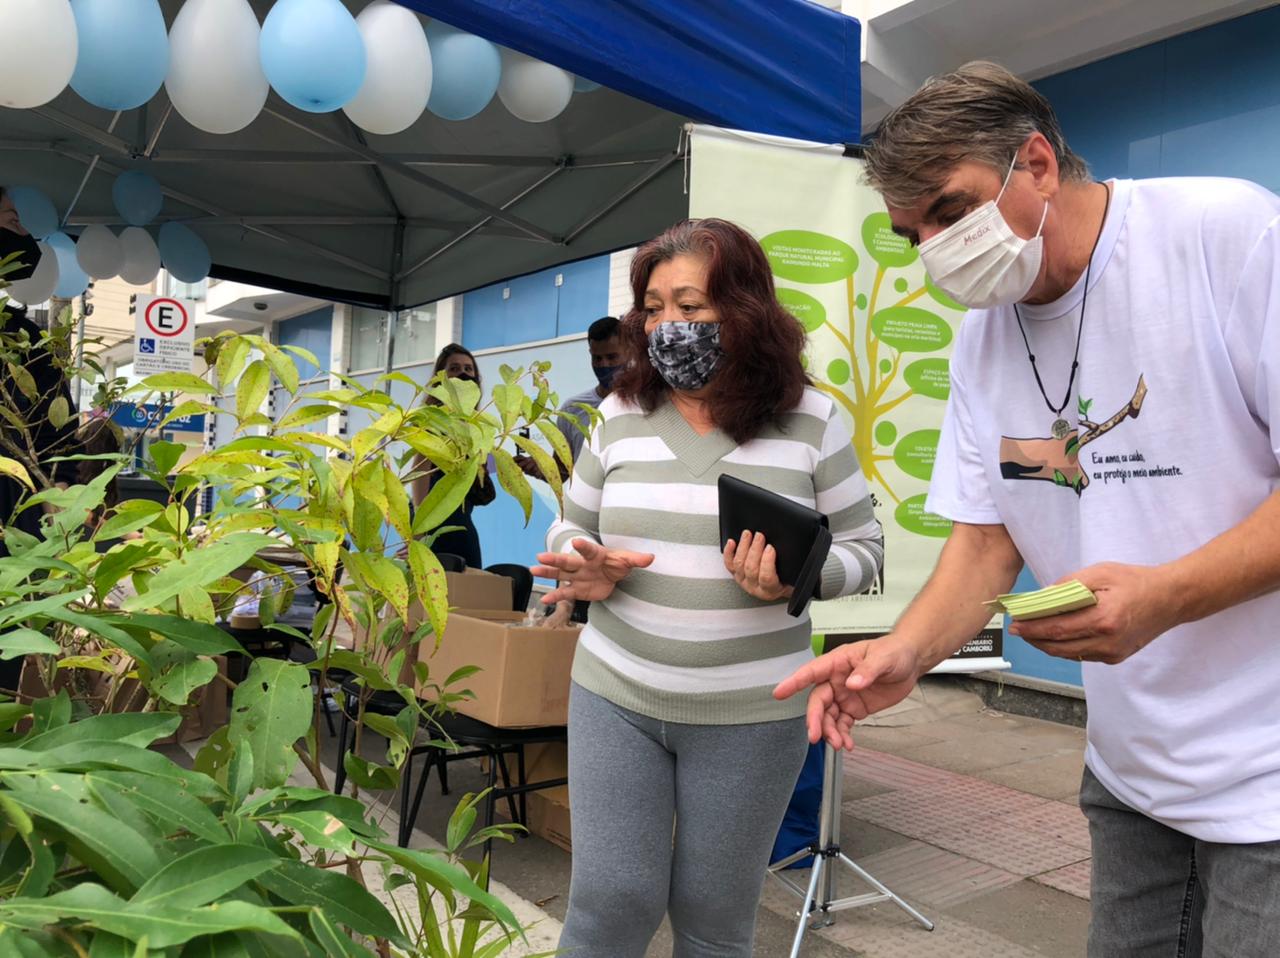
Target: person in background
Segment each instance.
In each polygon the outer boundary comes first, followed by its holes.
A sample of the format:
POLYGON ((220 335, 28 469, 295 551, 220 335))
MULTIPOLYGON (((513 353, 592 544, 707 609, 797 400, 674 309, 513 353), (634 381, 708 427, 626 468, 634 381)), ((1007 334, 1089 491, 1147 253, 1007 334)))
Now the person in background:
MULTIPOLYGON (((593 322, 586 333, 592 368, 598 385, 563 402, 562 409, 566 413, 558 418, 557 426, 570 445, 573 461, 576 462, 591 427, 591 416, 584 406, 597 408, 611 392, 614 378, 623 369, 624 357, 619 320, 611 316, 605 316, 593 322)), ((579 600, 575 603, 562 602, 550 613, 548 625, 562 625, 570 621, 586 623, 589 603, 579 600)), ((544 479, 534 459, 526 455, 517 455, 514 460, 526 474, 533 478, 544 479)), ((570 470, 557 458, 562 480, 569 478, 570 470)))
POLYGON ((809 704, 810 738, 849 748, 853 723, 902 699, 921 676, 979 632, 992 614, 982 601, 1011 590, 1024 560, 1041 584, 1078 580, 1097 596, 1094 607, 1011 625, 1009 630, 1049 655, 1082 663, 1089 728, 1080 796, 1092 839, 1090 958, 1280 956, 1280 197, 1249 181, 1204 177, 1096 181, 1068 145, 1052 106, 1030 85, 993 63, 973 63, 930 81, 885 118, 866 151, 868 179, 884 198, 895 230, 915 246, 935 285, 971 309, 959 329, 951 362, 951 387, 926 509, 955 523, 932 576, 888 636, 843 646, 807 665, 776 691, 783 697, 814 685, 809 704))
MULTIPOLYGON (((460 527, 457 531, 445 533, 436 539, 432 550, 438 555, 449 554, 460 556, 470 568, 483 568, 481 546, 478 533, 471 517, 472 509, 492 503, 496 497, 496 491, 487 471, 481 470, 473 487, 460 507, 442 523, 442 527, 453 526, 460 527)), ((441 351, 433 368, 433 375, 443 371, 447 376, 472 382, 482 388, 482 382, 474 355, 459 344, 451 343, 441 351)), ((412 487, 414 508, 420 507, 440 474, 423 475, 414 481, 412 487)), ((415 471, 426 471, 432 468, 429 461, 419 455, 414 466, 415 471)), ((438 402, 432 399, 427 402, 438 402)))
POLYGON ((809 618, 790 617, 772 546, 747 530, 720 549, 717 481, 725 473, 784 494, 826 513, 835 542, 821 575, 820 598, 860 593, 876 578, 883 558, 883 540, 845 422, 832 400, 810 385, 802 366, 805 332, 777 300, 768 261, 751 234, 721 219, 681 222, 639 249, 630 272, 635 306, 621 324, 627 364, 600 407, 601 420, 580 453, 565 499, 563 518, 552 526, 534 575, 561 580, 543 602, 584 599, 594 603, 573 663, 569 718, 569 781, 574 850, 570 900, 560 948, 578 958, 641 958, 665 913, 671 917, 677 958, 749 958, 768 856, 807 750, 802 702, 775 702, 770 693, 775 682, 812 658, 809 618))
MULTIPOLYGON (((30 345, 17 357, 17 363, 29 373, 35 386, 35 399, 25 396, 8 372, 4 372, 6 390, 14 403, 12 411, 30 426, 29 430, 19 432, 6 420, 0 420, 0 428, 8 440, 18 443, 25 452, 27 435, 50 483, 60 486, 75 481, 76 462, 43 463, 48 457, 75 455, 77 418, 66 376, 45 347, 39 345, 43 330, 28 318, 25 309, 10 301, 4 305, 0 329, 7 337, 25 337, 30 345), (48 420, 49 405, 58 397, 64 397, 72 414, 62 427, 54 427, 48 420)), ((0 186, 0 260, 13 256, 11 262, 21 264, 19 268, 3 278, 10 283, 31 277, 42 256, 38 244, 23 226, 7 190, 0 186)), ((0 475, 0 527, 35 536, 41 535, 41 510, 33 508, 14 514, 26 489, 15 480, 0 475)), ((22 656, 0 662, 0 691, 11 693, 17 689, 23 663, 22 656)), ((0 455, 18 459, 13 450, 0 444, 0 455)), ((0 538, 0 557, 10 554, 6 544, 0 538)))

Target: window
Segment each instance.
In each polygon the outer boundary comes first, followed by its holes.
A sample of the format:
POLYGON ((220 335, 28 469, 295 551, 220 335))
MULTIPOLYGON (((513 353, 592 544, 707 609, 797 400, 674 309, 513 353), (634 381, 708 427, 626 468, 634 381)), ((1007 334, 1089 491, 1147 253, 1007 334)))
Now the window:
POLYGON ((167 275, 167 295, 179 299, 184 299, 194 301, 205 301, 208 284, 208 279, 193 283, 184 283, 177 280, 171 275, 167 275))
POLYGON ((436 304, 430 304, 416 309, 402 311, 397 318, 393 351, 393 364, 397 367, 431 362, 435 359, 436 323, 436 304))
POLYGON ((350 354, 350 371, 354 372, 383 369, 385 361, 385 350, 388 322, 388 313, 361 307, 353 307, 352 312, 350 354))

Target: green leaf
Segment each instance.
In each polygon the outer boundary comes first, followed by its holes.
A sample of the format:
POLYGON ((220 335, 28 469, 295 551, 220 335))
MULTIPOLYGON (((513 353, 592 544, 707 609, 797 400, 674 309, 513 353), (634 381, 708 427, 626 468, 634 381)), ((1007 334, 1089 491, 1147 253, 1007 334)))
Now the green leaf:
POLYGON ((231 652, 242 652, 242 647, 222 629, 208 623, 192 621, 175 615, 159 614, 133 613, 120 620, 121 627, 133 632, 158 634, 180 646, 202 655, 216 655, 231 652))
POLYGON ((532 513, 532 490, 526 477, 516 464, 510 453, 499 447, 492 452, 497 466, 498 477, 503 488, 520 503, 527 525, 532 513))
POLYGON ((272 537, 255 533, 239 533, 187 553, 179 559, 165 566, 146 584, 146 591, 128 598, 121 606, 125 611, 135 612, 158 606, 193 586, 204 586, 231 573, 245 564, 262 548, 275 543, 272 537))
POLYGON ((167 426, 175 420, 189 416, 201 414, 210 415, 216 415, 219 411, 217 407, 208 403, 195 400, 186 400, 174 407, 159 423, 160 428, 167 426))
POLYGON ((136 568, 145 568, 151 566, 151 561, 160 551, 159 545, 152 542, 129 542, 114 547, 102 556, 93 574, 94 587, 99 595, 104 595, 136 568))
POLYGON ((246 748, 253 754, 254 784, 260 787, 277 787, 285 784, 297 761, 293 746, 307 731, 311 723, 313 706, 309 674, 303 666, 270 659, 259 658, 254 660, 246 678, 234 691, 228 741, 238 750, 246 748))
POLYGON ((143 664, 152 665, 149 651, 136 640, 113 623, 120 620, 113 616, 77 612, 69 609, 54 609, 46 613, 49 618, 79 627, 94 635, 107 640, 143 664))
POLYGON ((62 648, 52 639, 32 629, 26 628, 19 628, 0 635, 0 660, 8 660, 28 654, 59 654, 62 648))
POLYGON ((196 794, 217 787, 210 781, 207 788, 201 783, 205 780, 188 773, 185 778, 175 781, 146 773, 127 770, 98 770, 85 773, 91 788, 96 792, 106 789, 117 791, 129 798, 138 808, 170 831, 184 830, 216 845, 229 841, 226 830, 204 801, 196 794))
POLYGON ((307 844, 319 848, 329 849, 351 854, 355 838, 348 826, 329 812, 318 810, 313 811, 287 812, 264 816, 264 820, 274 822, 293 831, 307 844))
POLYGON ((223 344, 219 350, 216 365, 217 380, 224 389, 231 384, 243 369, 251 351, 251 346, 249 342, 242 338, 237 337, 223 344))
POLYGON ((326 913, 318 909, 313 909, 308 916, 309 922, 313 935, 327 954, 333 958, 374 958, 373 954, 362 946, 357 944, 345 933, 341 931, 326 913))
POLYGON ((173 442, 156 440, 151 443, 148 448, 156 470, 159 474, 168 476, 177 464, 187 447, 181 444, 173 442))
POLYGON ((57 831, 64 833, 70 852, 115 887, 132 889, 141 885, 148 876, 160 868, 160 862, 150 841, 127 824, 91 800, 83 777, 71 774, 47 772, 34 776, 6 772, 0 777, 9 788, 8 796, 28 813, 44 820, 57 831))
POLYGON ((297 356, 312 365, 320 369, 321 365, 315 353, 303 347, 291 345, 283 344, 279 347, 287 352, 297 356))
POLYGON ((1078 434, 1072 434, 1066 441, 1064 449, 1064 453, 1069 457, 1077 452, 1080 446, 1080 443, 1078 434))
POLYGON ((0 456, 0 475, 7 476, 18 481, 33 492, 35 487, 27 469, 23 464, 11 458, 0 456))
POLYGON ((364 790, 381 791, 394 789, 399 785, 400 775, 397 769, 369 761, 350 751, 344 757, 344 767, 350 780, 364 790))
POLYGON ((193 373, 181 372, 168 372, 153 375, 145 378, 134 390, 139 392, 143 391, 176 392, 200 394, 218 394, 218 388, 193 373))
POLYGON ((280 419, 277 427, 282 430, 294 428, 341 413, 340 407, 326 404, 309 404, 292 410, 280 419))
POLYGON ((259 412, 270 388, 271 376, 270 366, 263 360, 256 360, 248 365, 237 386, 236 397, 237 416, 243 421, 253 414, 259 412))
POLYGON ((153 694, 172 704, 180 706, 186 705, 194 691, 207 685, 217 675, 217 666, 212 660, 170 643, 161 643, 152 649, 152 657, 157 670, 143 683, 153 694))
POLYGON ((518 447, 533 458, 544 479, 550 486, 558 501, 562 498, 562 480, 559 468, 550 454, 538 444, 527 438, 517 435, 514 439, 518 447))
POLYGON ((1093 403, 1093 399, 1086 400, 1082 398, 1078 398, 1078 409, 1079 415, 1083 418, 1088 416, 1089 410, 1093 403))
POLYGON ((147 880, 131 899, 128 908, 136 911, 139 905, 157 904, 172 908, 193 908, 202 906, 219 899, 278 865, 279 861, 271 852, 263 848, 240 844, 223 844, 198 848, 171 861, 147 880))
POLYGON ((436 636, 442 636, 447 623, 449 606, 446 575, 436 555, 418 540, 410 540, 408 544, 408 559, 418 599, 423 606, 436 636))
POLYGON ((70 419, 70 409, 67 397, 59 395, 53 399, 48 408, 48 421, 56 429, 62 429, 70 419))
POLYGON ((482 889, 464 869, 445 860, 437 854, 426 851, 406 849, 388 843, 372 841, 365 843, 384 854, 398 865, 433 887, 461 895, 493 915, 498 922, 508 929, 519 930, 519 924, 510 908, 497 897, 482 889))
POLYGON ((19 390, 29 401, 34 402, 38 399, 38 393, 34 379, 31 373, 23 367, 12 363, 7 363, 8 370, 19 390))
POLYGON ((384 490, 387 507, 387 519, 403 540, 408 541, 413 536, 409 499, 403 481, 392 469, 383 467, 385 486, 384 490))
POLYGON ((548 440, 560 461, 567 470, 572 470, 574 465, 571 446, 561 430, 554 424, 545 420, 539 420, 534 424, 541 434, 548 440))
POLYGON ((264 342, 263 347, 264 357, 278 380, 291 394, 297 391, 299 384, 299 374, 296 364, 274 344, 264 342))
POLYGON ((435 482, 426 498, 418 509, 414 520, 412 532, 415 536, 428 532, 440 525, 461 506, 475 481, 477 466, 473 463, 467 463, 456 470, 446 474, 435 482))
POLYGON ((403 620, 408 614, 408 587, 403 571, 396 563, 384 556, 367 552, 349 554, 347 564, 352 573, 371 590, 385 597, 403 620))
POLYGON ((332 870, 314 868, 299 862, 285 861, 277 868, 259 877, 256 883, 290 904, 315 906, 322 909, 328 917, 358 933, 385 938, 402 947, 407 943, 395 921, 384 905, 361 885, 345 875, 332 870))
POLYGON ((503 383, 494 387, 493 397, 502 419, 503 429, 509 431, 514 427, 519 418, 525 396, 524 392, 518 385, 503 383))
POLYGON ((26 750, 48 750, 74 743, 105 742, 146 748, 159 739, 173 733, 181 720, 179 715, 155 712, 102 713, 79 720, 28 738, 21 745, 26 750))
POLYGON ((146 939, 147 946, 153 949, 170 948, 203 936, 231 930, 253 930, 298 939, 298 933, 268 909, 242 901, 228 901, 196 909, 167 908, 157 905, 147 905, 132 909, 121 899, 100 885, 86 882, 44 899, 11 899, 0 903, 0 919, 28 929, 67 920, 86 922, 104 931, 135 941, 146 939))
POLYGON ((115 510, 115 514, 105 521, 93 538, 98 541, 110 540, 141 529, 154 523, 163 513, 165 507, 160 503, 148 500, 129 500, 119 504, 115 510))

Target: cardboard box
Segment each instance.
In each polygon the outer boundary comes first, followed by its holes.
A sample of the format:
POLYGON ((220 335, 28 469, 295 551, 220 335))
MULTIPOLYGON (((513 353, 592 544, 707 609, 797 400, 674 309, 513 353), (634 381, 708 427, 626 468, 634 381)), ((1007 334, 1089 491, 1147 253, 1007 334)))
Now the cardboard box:
POLYGON ((524 616, 513 612, 462 610, 452 612, 437 650, 425 640, 419 647, 420 658, 428 665, 433 681, 442 682, 463 666, 477 666, 482 670, 460 683, 476 696, 458 703, 458 712, 497 727, 524 728, 567 724, 571 668, 580 627, 561 628, 523 627, 524 616))
POLYGON ((451 608, 465 609, 511 611, 513 606, 513 583, 510 578, 476 569, 468 569, 461 573, 446 573, 449 603, 451 608))
MULTIPOLYGON (((571 823, 568 786, 561 786, 556 788, 534 791, 527 794, 528 829, 531 834, 536 835, 572 854, 571 823)), ((495 805, 496 814, 504 820, 509 820, 507 802, 501 801, 495 805)))

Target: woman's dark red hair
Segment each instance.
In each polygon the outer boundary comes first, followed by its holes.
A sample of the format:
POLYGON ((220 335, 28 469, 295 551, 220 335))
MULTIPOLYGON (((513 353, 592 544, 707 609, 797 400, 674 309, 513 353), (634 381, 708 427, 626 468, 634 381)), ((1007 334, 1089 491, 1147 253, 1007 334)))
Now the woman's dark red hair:
POLYGON ((759 243, 743 229, 723 219, 707 218, 680 222, 638 249, 630 269, 634 308, 624 317, 620 331, 628 356, 628 365, 616 378, 612 391, 652 413, 670 393, 670 388, 649 362, 644 309, 645 296, 653 268, 680 255, 696 255, 707 263, 707 295, 720 318, 724 358, 711 383, 706 405, 714 425, 742 444, 799 404, 808 379, 801 361, 806 339, 802 326, 777 300, 771 268, 759 243))

